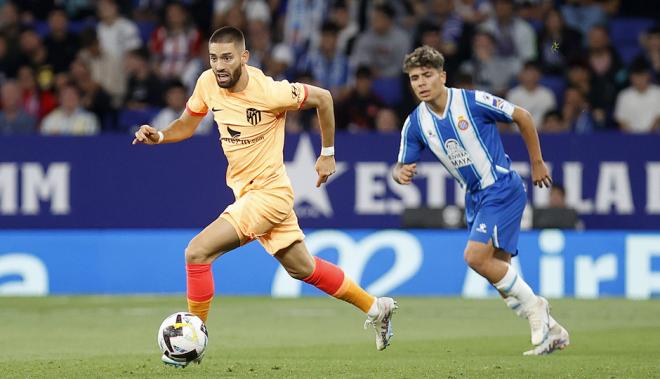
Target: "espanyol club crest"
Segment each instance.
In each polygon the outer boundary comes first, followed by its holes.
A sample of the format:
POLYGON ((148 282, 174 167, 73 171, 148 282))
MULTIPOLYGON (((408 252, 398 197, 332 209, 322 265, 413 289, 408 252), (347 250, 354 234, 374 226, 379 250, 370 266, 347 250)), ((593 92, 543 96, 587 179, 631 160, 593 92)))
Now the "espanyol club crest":
POLYGON ((469 122, 463 116, 459 116, 459 118, 457 124, 458 128, 463 131, 467 130, 469 127, 469 122))

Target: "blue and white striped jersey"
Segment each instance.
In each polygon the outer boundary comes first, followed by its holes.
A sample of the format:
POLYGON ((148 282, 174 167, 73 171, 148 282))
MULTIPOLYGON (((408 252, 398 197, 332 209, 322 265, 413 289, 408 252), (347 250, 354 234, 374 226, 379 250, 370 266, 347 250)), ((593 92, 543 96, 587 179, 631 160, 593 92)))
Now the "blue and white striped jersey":
POLYGON ((511 160, 504 152, 496 122, 513 122, 512 117, 515 106, 505 100, 485 92, 452 88, 448 88, 448 101, 443 115, 439 115, 434 112, 423 102, 407 117, 403 127, 398 162, 408 164, 418 161, 423 150, 428 147, 453 177, 461 183, 470 192, 485 188, 493 184, 500 177, 509 173, 511 160))

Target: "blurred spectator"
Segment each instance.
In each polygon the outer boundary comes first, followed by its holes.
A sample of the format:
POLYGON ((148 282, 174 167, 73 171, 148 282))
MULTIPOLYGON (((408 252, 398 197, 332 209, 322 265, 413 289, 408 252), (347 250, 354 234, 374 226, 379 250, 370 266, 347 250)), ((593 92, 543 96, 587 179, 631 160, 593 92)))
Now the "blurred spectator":
POLYGON ((264 70, 272 47, 272 41, 270 29, 267 23, 260 21, 254 21, 249 24, 246 37, 247 48, 250 54, 248 64, 251 66, 264 70))
POLYGON ((578 57, 582 49, 582 37, 578 31, 566 25, 560 12, 555 9, 551 9, 546 15, 543 27, 538 36, 537 44, 538 48, 538 53, 544 72, 551 74, 562 74, 570 61, 578 57))
POLYGON ((188 95, 191 95, 198 79, 202 72, 210 68, 208 46, 208 39, 203 39, 197 56, 189 61, 184 70, 181 76, 181 81, 187 89, 188 95))
POLYGON ((96 0, 69 0, 65 1, 58 1, 64 8, 66 12, 70 19, 77 20, 88 19, 94 17, 96 13, 96 0))
POLYGON ((295 61, 294 54, 291 48, 283 43, 281 43, 274 46, 272 50, 270 59, 267 61, 265 73, 270 76, 275 80, 280 80, 289 79, 291 69, 295 61))
POLYGON ((375 129, 380 133, 399 133, 400 122, 397 115, 392 109, 388 108, 381 108, 377 113, 375 123, 375 129))
POLYGON ((589 133, 594 131, 600 127, 596 122, 590 109, 590 105, 585 96, 577 87, 569 87, 565 90, 564 97, 564 104, 562 110, 562 116, 569 130, 571 130, 577 133, 589 133))
POLYGON ((480 29, 490 32, 495 38, 497 54, 503 57, 514 58, 518 60, 519 67, 526 61, 535 59, 537 53, 536 46, 536 37, 533 28, 525 21, 515 16, 513 0, 494 0, 494 16, 490 18, 479 26, 480 29))
MULTIPOLYGON (((162 130, 168 127, 170 123, 178 118, 183 112, 185 110, 187 98, 187 94, 185 86, 180 81, 172 81, 169 85, 165 93, 165 99, 166 107, 161 110, 154 118, 151 122, 151 126, 157 129, 162 130)), ((196 130, 195 134, 207 134, 212 130, 213 120, 212 112, 208 112, 207 117, 205 117, 196 130), (208 117, 210 113, 212 115, 208 117)))
POLYGON ((92 79, 102 87, 112 98, 112 107, 119 107, 126 91, 127 74, 124 68, 124 56, 120 57, 116 55, 109 54, 101 49, 96 33, 94 29, 89 28, 84 30, 81 35, 81 39, 83 48, 79 51, 78 56, 91 70, 92 79))
POLYGON ((301 57, 298 67, 298 72, 311 72, 315 80, 322 87, 331 91, 334 96, 338 96, 347 84, 348 76, 348 58, 343 54, 338 52, 337 45, 337 36, 339 31, 338 26, 331 22, 325 22, 322 27, 320 43, 318 49, 310 50, 301 57))
POLYGON ((70 63, 75 57, 80 45, 78 37, 68 31, 69 23, 68 17, 65 11, 61 8, 52 10, 48 17, 49 32, 45 38, 44 43, 48 52, 48 61, 53 68, 55 73, 59 73, 68 70, 70 63))
POLYGON ((352 49, 359 32, 359 26, 354 17, 352 17, 351 12, 347 4, 346 0, 336 0, 334 3, 330 12, 330 20, 338 26, 339 30, 337 38, 337 49, 340 54, 344 54, 347 56, 351 56, 352 49))
POLYGON ((644 59, 650 67, 653 79, 656 84, 660 83, 660 26, 655 26, 643 34, 641 41, 643 52, 634 60, 644 59))
POLYGON ((564 4, 561 7, 561 11, 567 24, 571 27, 580 31, 582 35, 586 36, 587 32, 595 25, 603 24, 607 21, 605 11, 596 0, 566 0, 564 4))
POLYGON ((445 56, 445 59, 452 57, 457 53, 460 40, 463 34, 463 22, 459 15, 454 10, 454 4, 453 0, 431 0, 428 11, 420 25, 431 25, 437 28, 441 42, 438 50, 445 56))
MULTIPOLYGON (((459 40, 453 41, 446 41, 443 36, 441 28, 435 24, 429 23, 423 23, 419 25, 417 33, 418 33, 415 43, 416 46, 423 45, 427 45, 434 48, 442 53, 445 58, 444 70, 448 72, 448 77, 453 77, 461 62, 465 58, 469 58, 470 50, 466 43, 461 44, 459 40), (467 45, 464 47, 460 46, 467 45)), ((466 37, 469 33, 465 33, 466 37)), ((458 37, 464 37, 462 35, 458 37)))
POLYGON ((357 69, 354 88, 350 90, 349 94, 346 99, 338 104, 336 113, 337 117, 337 129, 347 129, 353 132, 375 130, 375 119, 379 110, 384 107, 382 100, 372 91, 373 76, 372 72, 368 66, 362 66, 357 69))
POLYGON ((454 0, 454 7, 456 12, 464 22, 475 25, 484 21, 492 15, 493 11, 492 5, 490 1, 468 0, 454 0))
POLYGON ((655 130, 660 132, 660 86, 651 83, 651 76, 648 65, 644 60, 640 60, 633 63, 630 72, 630 81, 632 85, 620 92, 616 102, 614 116, 622 131, 633 133, 643 133, 655 130))
POLYGON ((567 75, 568 85, 578 88, 585 96, 589 95, 591 91, 591 72, 589 67, 587 63, 581 60, 576 60, 571 62, 569 68, 568 66, 567 75))
POLYGON ((213 0, 213 28, 216 29, 223 26, 234 26, 244 30, 245 25, 249 26, 253 22, 260 22, 269 25, 271 22, 271 10, 268 4, 263 0, 213 0))
POLYGON ((80 99, 78 91, 76 87, 70 85, 64 87, 59 95, 60 106, 48 115, 44 120, 40 130, 41 134, 48 135, 75 135, 79 136, 96 134, 100 132, 99 123, 95 115, 83 109, 80 104, 80 99))
POLYGON ((287 0, 284 24, 284 42, 293 49, 295 55, 299 56, 306 50, 310 48, 313 49, 318 46, 319 34, 319 30, 328 12, 328 2, 324 1, 294 0, 287 0))
POLYGON ((541 132, 546 133, 561 133, 570 131, 569 126, 565 123, 561 113, 557 110, 553 110, 548 112, 544 115, 540 129, 541 132))
POLYGON ((57 106, 57 100, 50 90, 42 90, 38 87, 34 72, 31 66, 20 66, 18 74, 18 82, 20 87, 23 104, 23 109, 30 115, 39 121, 57 106))
POLYGON ((583 229, 584 226, 579 217, 575 209, 569 207, 566 203, 564 187, 560 184, 554 182, 550 190, 550 194, 548 207, 544 208, 534 208, 533 221, 534 228, 541 229, 553 228, 566 229, 583 229))
POLYGON ((612 109, 618 92, 623 85, 625 78, 625 73, 623 65, 619 56, 615 49, 611 46, 607 29, 603 26, 595 26, 588 32, 588 58, 592 74, 591 85, 591 91, 589 98, 591 104, 593 108, 594 115, 599 123, 605 123, 612 109))
POLYGON ((36 119, 28 114, 23 110, 20 95, 20 89, 17 83, 13 80, 9 80, 3 84, 1 88, 2 108, 0 112, 0 134, 4 135, 13 134, 25 134, 34 133, 36 126, 36 119))
POLYGON ((98 38, 101 50, 105 53, 123 58, 124 54, 129 51, 140 47, 142 43, 137 26, 134 22, 120 15, 118 6, 115 0, 99 0, 97 4, 97 14, 100 21, 97 25, 97 30, 98 38))
POLYGON ((126 55, 125 64, 125 68, 128 75, 128 82, 127 89, 123 104, 130 109, 139 110, 163 105, 161 80, 153 73, 148 61, 148 52, 143 48, 131 51, 126 55))
POLYGON ((555 95, 546 87, 538 83, 541 77, 540 69, 536 63, 531 62, 527 62, 518 76, 520 84, 509 91, 506 98, 513 103, 522 107, 529 111, 533 117, 536 128, 540 128, 545 114, 556 107, 555 95))
POLYGON ((201 35, 191 22, 187 12, 183 5, 179 3, 169 3, 165 9, 165 19, 164 24, 155 30, 150 39, 149 47, 152 54, 152 59, 156 62, 158 69, 158 75, 164 79, 180 78, 183 71, 187 63, 198 54, 201 41, 201 35))
POLYGON ((0 70, 8 77, 15 77, 20 63, 20 51, 19 47, 20 31, 19 15, 16 5, 10 1, 6 1, 0 9, 0 70))
POLYGON ((151 126, 157 129, 162 130, 168 127, 170 123, 179 117, 185 109, 186 103, 186 90, 182 83, 178 82, 171 82, 164 94, 166 107, 161 110, 154 118, 151 122, 151 126))
POLYGON ((494 94, 500 96, 504 96, 512 81, 520 69, 520 63, 515 57, 501 57, 496 54, 495 38, 490 33, 483 31, 479 31, 474 35, 472 47, 473 55, 469 61, 464 61, 460 68, 461 72, 472 75, 477 88, 494 94))
POLYGON ((43 43, 43 42, 35 30, 28 28, 23 31, 20 36, 21 65, 31 65, 35 71, 39 87, 43 89, 48 89, 52 88, 54 76, 53 68, 48 61, 48 52, 43 43))
POLYGON ((461 88, 466 89, 473 90, 477 89, 474 83, 474 81, 472 75, 468 73, 462 72, 458 72, 453 78, 454 82, 453 86, 457 88, 461 88))
POLYGON ((374 78, 393 78, 401 76, 401 66, 404 56, 410 51, 410 36, 394 24, 393 18, 395 14, 395 10, 386 3, 385 4, 374 6, 371 16, 371 26, 370 30, 360 35, 357 40, 351 59, 354 66, 367 65, 372 69, 374 78))
POLYGON ((94 113, 103 125, 108 125, 109 120, 114 120, 116 113, 112 105, 112 101, 110 95, 92 78, 90 68, 82 59, 75 59, 71 65, 71 80, 77 87, 80 92, 80 101, 82 106, 87 110, 94 113))
POLYGON ((568 208, 566 203, 565 194, 565 190, 562 185, 557 183, 553 183, 552 187, 550 189, 549 204, 547 205, 551 208, 568 208))

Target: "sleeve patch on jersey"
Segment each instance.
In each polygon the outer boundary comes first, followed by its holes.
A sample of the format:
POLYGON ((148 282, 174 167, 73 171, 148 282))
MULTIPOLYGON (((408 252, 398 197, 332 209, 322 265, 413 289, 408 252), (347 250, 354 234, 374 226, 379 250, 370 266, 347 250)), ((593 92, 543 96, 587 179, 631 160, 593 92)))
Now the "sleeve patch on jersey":
POLYGON ((480 103, 496 109, 498 109, 510 116, 513 114, 514 109, 514 105, 505 100, 482 91, 475 91, 475 100, 480 103))

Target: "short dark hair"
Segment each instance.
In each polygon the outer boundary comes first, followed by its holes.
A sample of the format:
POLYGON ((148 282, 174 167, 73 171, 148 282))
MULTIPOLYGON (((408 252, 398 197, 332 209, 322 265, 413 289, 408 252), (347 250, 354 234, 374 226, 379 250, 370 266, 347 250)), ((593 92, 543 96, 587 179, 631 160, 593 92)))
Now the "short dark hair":
POLYGON ((631 64, 629 70, 630 74, 639 74, 650 73, 651 66, 650 65, 646 60, 644 57, 639 57, 634 60, 631 64))
POLYGON ((439 51, 427 45, 425 45, 415 49, 414 51, 406 55, 403 64, 403 71, 407 74, 412 68, 426 67, 443 70, 444 64, 444 57, 439 51))
POLYGON ((340 30, 338 25, 335 23, 331 21, 327 21, 322 24, 321 28, 321 32, 322 34, 329 33, 336 35, 338 34, 340 30))
POLYGON ((233 43, 240 46, 245 47, 245 38, 243 33, 240 29, 230 26, 225 26, 214 31, 209 40, 209 44, 214 43, 233 43))
POLYGON ((563 185, 557 182, 553 182, 555 183, 552 183, 552 189, 553 189, 560 192, 563 198, 567 194, 565 193, 565 189, 563 185))
POLYGON ((376 11, 381 13, 391 20, 396 16, 396 11, 392 5, 387 2, 382 3, 378 4, 373 8, 375 12, 376 11))
POLYGON ((536 70, 540 72, 541 70, 541 68, 539 62, 534 60, 528 60, 530 61, 526 61, 523 66, 523 69, 532 69, 536 70))
POLYGON ((371 79, 373 75, 372 76, 372 71, 370 67, 365 65, 361 65, 357 68, 356 73, 356 78, 359 79, 371 79))

